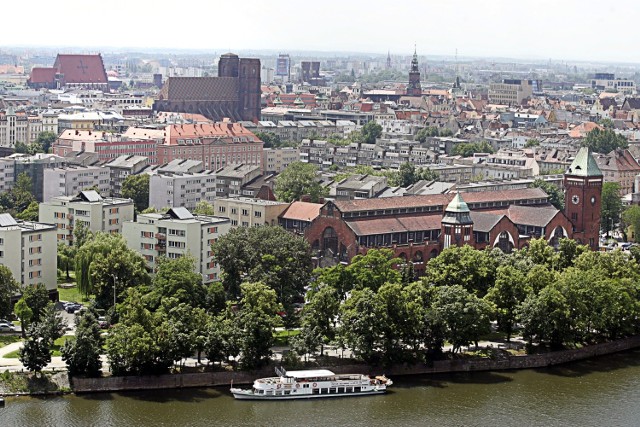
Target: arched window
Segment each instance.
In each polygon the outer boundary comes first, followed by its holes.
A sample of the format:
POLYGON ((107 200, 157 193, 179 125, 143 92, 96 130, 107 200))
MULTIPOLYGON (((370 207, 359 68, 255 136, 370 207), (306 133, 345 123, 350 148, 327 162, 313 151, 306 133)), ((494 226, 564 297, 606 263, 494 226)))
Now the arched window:
POLYGON ((418 263, 423 262, 423 260, 424 260, 422 251, 416 251, 413 258, 413 262, 418 263))
POLYGON ((323 237, 322 250, 326 252, 326 255, 332 257, 338 255, 338 237, 336 231, 331 227, 327 227, 323 232, 323 237))

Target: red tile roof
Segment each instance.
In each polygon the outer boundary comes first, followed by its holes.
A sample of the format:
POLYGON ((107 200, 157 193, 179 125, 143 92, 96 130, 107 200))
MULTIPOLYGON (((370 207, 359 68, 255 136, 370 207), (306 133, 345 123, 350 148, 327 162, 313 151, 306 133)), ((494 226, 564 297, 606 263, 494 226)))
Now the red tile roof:
POLYGON ((63 79, 64 83, 77 83, 81 84, 86 83, 108 83, 108 81, 101 55, 78 55, 58 54, 55 62, 54 67, 59 73, 64 75, 63 79))
POLYGON ((297 201, 294 201, 281 216, 281 218, 286 219, 305 221, 311 221, 318 216, 323 205, 321 204, 297 201))
POLYGON ((348 221, 346 223, 354 232, 356 235, 361 236, 371 235, 394 232, 400 232, 421 231, 441 229, 442 216, 439 212, 428 215, 422 215, 395 217, 386 217, 348 221))
POLYGON ((498 215, 503 214, 507 216, 513 223, 520 225, 526 225, 540 227, 546 227, 556 216, 562 214, 559 210, 552 206, 524 206, 511 205, 507 209, 491 211, 493 213, 498 215))
POLYGON ((191 138, 225 137, 228 138, 239 137, 243 137, 247 138, 249 142, 256 142, 260 141, 258 137, 238 123, 232 123, 220 122, 211 124, 205 123, 191 124, 171 125, 167 126, 166 133, 165 144, 177 144, 177 139, 191 138))
POLYGON ((29 80, 30 83, 53 83, 55 79, 56 69, 54 68, 49 68, 35 67, 31 70, 31 74, 29 80))
MULTIPOLYGON (((354 212, 361 211, 416 207, 427 206, 446 206, 453 198, 455 194, 438 194, 436 195, 425 195, 405 196, 371 199, 340 201, 333 202, 338 209, 342 212, 354 212)), ((518 200, 533 199, 546 199, 548 196, 544 191, 538 188, 521 189, 463 193, 462 197, 467 204, 472 204, 497 201, 514 202, 518 200)))

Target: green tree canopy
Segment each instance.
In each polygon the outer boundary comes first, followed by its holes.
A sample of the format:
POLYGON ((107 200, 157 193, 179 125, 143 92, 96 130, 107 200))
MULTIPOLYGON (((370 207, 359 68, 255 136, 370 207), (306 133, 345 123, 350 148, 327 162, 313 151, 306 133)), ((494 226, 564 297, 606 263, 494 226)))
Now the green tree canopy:
POLYGON ((536 188, 541 188, 549 197, 549 202, 555 207, 559 210, 564 210, 564 192, 559 188, 551 183, 538 178, 531 185, 531 187, 536 188))
POLYGON ((371 144, 375 144, 376 140, 382 135, 382 126, 374 121, 370 121, 364 125, 360 131, 362 135, 363 142, 371 144))
POLYGON ((633 241, 637 242, 640 241, 640 206, 636 205, 633 205, 626 208, 622 213, 622 220, 626 227, 632 232, 629 234, 633 236, 633 241))
POLYGON ((6 265, 0 265, 0 317, 7 318, 11 313, 12 309, 10 299, 19 292, 20 288, 11 271, 6 265))
POLYGON ((193 211, 194 214, 211 216, 215 215, 215 211, 213 205, 205 200, 202 200, 197 203, 195 208, 193 211))
POLYGON ((68 370, 71 375, 82 375, 90 377, 100 376, 100 371, 102 364, 100 358, 102 351, 103 339, 101 335, 101 331, 96 316, 91 310, 87 310, 76 319, 77 324, 75 334, 75 339, 70 339, 66 341, 61 350, 62 355, 62 359, 66 362, 68 370))
POLYGON ((437 286, 460 285, 468 291, 476 294, 481 297, 485 295, 487 291, 494 283, 496 271, 496 260, 491 256, 490 252, 483 250, 477 250, 467 245, 460 247, 451 247, 442 251, 442 253, 428 262, 425 277, 423 278, 426 282, 437 286))
POLYGON ((196 260, 191 254, 177 258, 171 259, 164 257, 158 257, 156 260, 156 273, 152 280, 151 297, 154 301, 153 304, 156 308, 163 299, 174 297, 178 303, 189 304, 194 307, 201 307, 205 304, 206 290, 202 283, 202 276, 196 272, 196 260))
POLYGON ((451 155, 459 155, 463 157, 470 157, 477 153, 494 153, 494 150, 491 145, 486 140, 481 142, 465 143, 459 143, 455 145, 452 151, 451 155))
POLYGON ((589 132, 588 132, 581 145, 591 148, 594 152, 606 154, 618 148, 628 148, 628 141, 623 135, 617 134, 614 130, 607 128, 603 130, 596 128, 589 132))
MULTIPOLYGON (((8 191, 0 194, 0 211, 9 213, 14 217, 18 218, 18 215, 28 209, 32 203, 36 202, 37 204, 34 194, 34 190, 31 179, 27 173, 23 172, 18 175, 15 185, 8 191)), ((33 218, 33 207, 26 213, 29 218, 33 218)))
POLYGON ((279 226, 261 226, 259 227, 239 227, 220 237, 212 246, 215 258, 223 270, 223 283, 230 296, 235 298, 239 295, 240 285, 243 281, 261 282, 275 290, 281 302, 287 307, 297 298, 303 296, 305 286, 309 283, 311 271, 311 256, 309 246, 305 239, 288 232, 279 226))
POLYGON ((39 133, 36 141, 42 148, 43 152, 48 153, 51 146, 55 141, 57 139, 57 135, 53 132, 48 131, 44 131, 39 133))
POLYGON ((278 199, 287 202, 298 200, 304 195, 308 195, 312 202, 318 202, 320 198, 325 197, 328 193, 328 188, 323 187, 317 178, 317 167, 312 164, 300 162, 294 162, 290 164, 277 176, 275 184, 275 193, 278 199))
POLYGON ((616 228, 617 225, 620 221, 623 208, 622 201, 620 195, 620 184, 616 182, 605 182, 602 187, 601 212, 601 227, 604 233, 608 233, 616 228))
POLYGON ((149 183, 150 179, 149 175, 145 173, 143 173, 136 175, 130 175, 126 177, 122 183, 121 192, 122 197, 132 199, 134 203, 136 211, 139 212, 143 211, 149 207, 149 183))

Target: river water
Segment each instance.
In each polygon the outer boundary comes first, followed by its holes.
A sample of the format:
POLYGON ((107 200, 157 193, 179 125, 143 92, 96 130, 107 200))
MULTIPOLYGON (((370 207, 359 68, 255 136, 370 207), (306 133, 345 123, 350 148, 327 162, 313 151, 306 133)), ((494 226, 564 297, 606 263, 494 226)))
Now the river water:
POLYGON ((592 360, 546 369, 503 372, 459 374, 411 378, 396 378, 393 388, 385 395, 378 396, 271 402, 235 401, 225 388, 116 393, 42 398, 9 398, 5 408, 0 408, 0 426, 65 426, 323 426, 640 426, 640 349, 592 360))

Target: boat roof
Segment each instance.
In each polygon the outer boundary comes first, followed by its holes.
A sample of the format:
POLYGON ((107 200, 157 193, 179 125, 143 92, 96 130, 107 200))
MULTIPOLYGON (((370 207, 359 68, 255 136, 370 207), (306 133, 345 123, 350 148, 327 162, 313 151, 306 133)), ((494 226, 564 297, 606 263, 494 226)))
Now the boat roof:
POLYGON ((325 369, 319 369, 317 370, 309 370, 291 371, 287 371, 286 375, 291 377, 298 378, 308 378, 323 377, 336 375, 333 372, 325 369))

